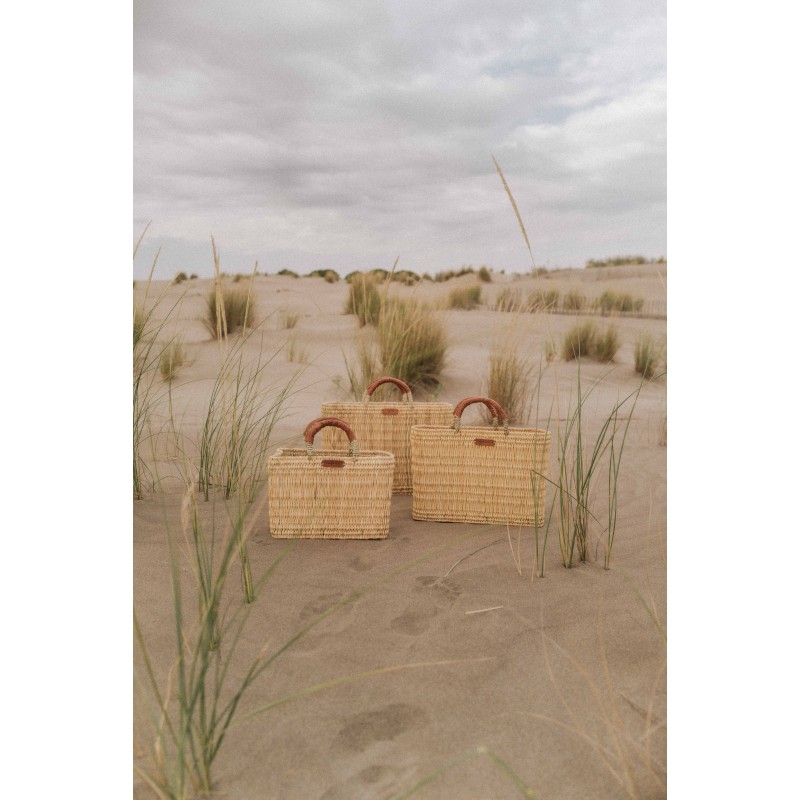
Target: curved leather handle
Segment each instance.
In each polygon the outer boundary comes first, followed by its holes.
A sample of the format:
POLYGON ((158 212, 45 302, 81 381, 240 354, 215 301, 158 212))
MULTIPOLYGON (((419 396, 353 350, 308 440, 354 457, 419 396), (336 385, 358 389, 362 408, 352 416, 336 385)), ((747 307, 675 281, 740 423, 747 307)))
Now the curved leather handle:
POLYGON ((498 402, 486 397, 472 396, 464 399, 457 404, 453 412, 454 416, 460 418, 466 407, 475 403, 483 403, 490 409, 493 417, 499 418, 500 421, 507 422, 507 415, 498 402))
POLYGON ((412 397, 411 389, 408 384, 399 379, 388 376, 384 376, 375 380, 368 385, 364 393, 364 399, 367 400, 379 386, 388 383, 393 384, 399 388, 403 395, 403 401, 410 401, 412 397))
POLYGON ((505 412, 497 402, 488 397, 472 396, 464 399, 458 403, 454 409, 453 425, 452 426, 457 433, 460 429, 461 421, 461 416, 466 407, 475 403, 482 403, 488 407, 493 417, 492 423, 494 427, 498 427, 498 421, 502 421, 505 433, 508 434, 508 418, 505 412))
POLYGON ((304 432, 304 440, 307 446, 312 445, 315 435, 325 427, 337 427, 344 431, 348 439, 351 444, 356 441, 355 433, 346 422, 336 417, 320 417, 310 422, 307 426, 304 432))

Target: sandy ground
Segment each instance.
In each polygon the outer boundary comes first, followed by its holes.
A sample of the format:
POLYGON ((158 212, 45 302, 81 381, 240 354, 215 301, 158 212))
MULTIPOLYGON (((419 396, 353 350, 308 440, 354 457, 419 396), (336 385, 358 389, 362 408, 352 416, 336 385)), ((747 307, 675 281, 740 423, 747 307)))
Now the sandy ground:
MULTIPOLYGON (((249 510, 249 552, 256 579, 286 549, 283 559, 257 593, 229 672, 235 681, 257 656, 274 652, 327 609, 356 592, 358 596, 309 629, 254 682, 241 702, 240 717, 283 697, 326 682, 384 668, 399 668, 323 690, 252 717, 230 728, 215 766, 215 797, 335 800, 400 798, 431 776, 412 796, 428 800, 526 797, 499 758, 541 799, 657 797, 666 796, 666 384, 664 377, 644 386, 635 409, 622 464, 618 524, 610 571, 603 568, 599 528, 591 533, 589 562, 563 568, 554 524, 546 545, 546 577, 533 577, 534 530, 412 521, 410 496, 394 496, 389 539, 377 541, 281 541, 271 538, 263 489, 249 510)), ((200 321, 211 282, 195 280, 167 288, 158 310, 175 307, 162 335, 180 334, 190 359, 167 393, 162 385, 152 414, 153 444, 147 463, 158 477, 155 489, 134 503, 134 605, 154 668, 164 687, 175 659, 174 622, 169 573, 168 533, 176 540, 189 610, 193 576, 181 528, 182 474, 195 463, 200 430, 220 361, 220 350, 200 321), (171 411, 175 434, 165 435, 171 411)), ((297 446, 306 423, 318 415, 321 402, 348 398, 345 357, 351 357, 359 331, 355 318, 342 314, 348 286, 319 279, 258 276, 255 285, 262 324, 247 346, 255 352, 278 352, 263 376, 264 383, 279 386, 299 373, 295 390, 272 437, 272 446, 297 446), (281 327, 283 311, 300 315, 295 329, 281 327)), ((564 271, 539 279, 498 275, 482 289, 487 304, 475 311, 442 311, 451 344, 439 399, 450 403, 485 391, 489 349, 498 336, 522 335, 535 361, 548 340, 556 344, 576 319, 568 315, 513 315, 491 310, 491 301, 504 286, 579 288, 592 298, 607 288, 628 292, 666 310, 666 266, 564 271)), ((623 343, 613 366, 584 362, 581 383, 602 377, 586 408, 590 437, 616 401, 640 384, 633 367, 633 345, 642 331, 665 340, 665 319, 616 319, 623 343)), ((565 409, 577 390, 578 366, 558 359, 543 370, 540 403, 565 409)), ((215 492, 199 505, 203 530, 224 532, 233 503, 215 492)), ((136 759, 146 769, 153 737, 139 696, 134 694, 136 759)), ((433 302, 475 279, 467 276, 441 284, 422 283, 416 291, 433 302)), ((230 612, 242 599, 236 566, 230 578, 230 612)), ((136 777, 135 797, 151 796, 144 783, 136 777)), ((603 485, 597 485, 597 506, 604 514, 603 485)), ((165 284, 153 284, 149 294, 158 296, 165 284)), ((197 618, 187 609, 187 626, 197 618)))

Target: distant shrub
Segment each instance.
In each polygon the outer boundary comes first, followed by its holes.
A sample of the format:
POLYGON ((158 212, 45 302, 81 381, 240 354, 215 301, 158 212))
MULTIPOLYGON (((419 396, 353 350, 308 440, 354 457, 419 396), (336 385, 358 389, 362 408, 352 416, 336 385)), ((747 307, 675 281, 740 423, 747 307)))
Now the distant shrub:
POLYGON ((408 270, 403 270, 392 273, 392 281, 400 282, 405 285, 414 285, 421 280, 420 276, 413 272, 408 270))
POLYGON ((358 273, 351 278, 348 298, 344 313, 356 315, 360 326, 377 323, 381 309, 381 299, 377 282, 371 275, 358 273))
POLYGON ((586 262, 586 268, 594 268, 610 266, 635 265, 650 263, 660 263, 655 260, 648 262, 648 259, 641 255, 626 255, 624 256, 617 256, 601 260, 591 259, 586 262))
POLYGON ((580 311, 586 306, 586 299, 585 295, 575 288, 571 288, 566 294, 563 299, 562 305, 562 309, 566 311, 580 311))
POLYGON ((185 272, 181 271, 176 274, 173 280, 173 284, 179 284, 189 279, 188 278, 185 272))
POLYGON ((192 273, 189 278, 191 280, 196 280, 198 277, 198 275, 194 273, 192 273))
POLYGON ((336 271, 328 269, 319 269, 308 273, 307 277, 320 277, 329 283, 334 283, 340 281, 340 276, 336 271))
POLYGON ((210 291, 206 301, 206 316, 203 321, 205 326, 214 338, 223 338, 226 332, 231 334, 248 327, 255 327, 255 303, 249 291, 242 287, 228 287, 220 285, 210 291))
POLYGON ((491 271, 485 266, 481 266, 478 271, 478 277, 481 281, 489 283, 493 281, 491 271))
POLYGON ((299 277, 298 273, 290 269, 284 268, 277 272, 277 275, 281 276, 285 276, 295 278, 299 277))
POLYGON ((597 335, 597 329, 595 323, 586 321, 578 324, 567 331, 562 341, 561 356, 566 361, 591 355, 597 335))
POLYGON ((453 309, 471 310, 475 308, 480 304, 481 298, 481 286, 477 284, 473 286, 456 288, 451 290, 448 297, 447 307, 453 309))
POLYGON ((460 277, 469 274, 475 274, 475 269, 471 266, 465 266, 458 270, 450 270, 437 273, 434 278, 434 282, 445 282, 453 278, 460 277))

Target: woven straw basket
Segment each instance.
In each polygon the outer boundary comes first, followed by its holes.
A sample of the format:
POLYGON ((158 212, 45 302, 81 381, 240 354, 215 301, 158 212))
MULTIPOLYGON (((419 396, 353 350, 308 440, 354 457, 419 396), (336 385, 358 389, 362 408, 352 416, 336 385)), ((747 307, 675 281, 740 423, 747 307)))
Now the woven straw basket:
MULTIPOLYGON (((370 384, 365 391, 362 402, 324 403, 321 410, 322 416, 334 416, 343 420, 358 432, 360 442, 363 447, 393 453, 396 457, 393 492, 408 494, 412 492, 411 449, 410 431, 413 425, 447 425, 452 418, 453 408, 451 404, 438 402, 415 403, 409 386, 401 380, 390 377, 381 377, 370 384), (383 384, 394 384, 402 393, 402 402, 372 402, 371 398, 375 390, 383 384)), ((334 427, 323 430, 322 443, 323 449, 341 449, 347 444, 341 433, 334 427)))
POLYGON ((276 538, 377 539, 388 538, 394 464, 394 455, 387 452, 361 451, 352 429, 340 419, 327 417, 314 420, 306 427, 304 434, 306 449, 280 449, 268 460, 268 492, 271 535, 276 538), (346 432, 349 442, 349 452, 312 449, 314 435, 332 425, 346 432))
POLYGON ((547 467, 549 458, 550 432, 529 428, 509 428, 505 412, 494 400, 482 397, 468 397, 454 408, 451 426, 422 425, 413 427, 411 435, 414 487, 411 516, 418 520, 543 526, 547 467), (487 405, 495 418, 493 426, 461 426, 461 415, 466 407, 478 401, 487 405), (503 422, 503 428, 498 428, 498 419, 503 422))

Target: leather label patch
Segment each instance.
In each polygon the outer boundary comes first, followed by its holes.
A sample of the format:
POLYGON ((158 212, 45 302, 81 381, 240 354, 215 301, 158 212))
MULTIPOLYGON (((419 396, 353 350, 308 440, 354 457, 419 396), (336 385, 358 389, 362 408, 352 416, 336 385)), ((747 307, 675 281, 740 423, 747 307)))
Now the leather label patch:
POLYGON ((399 409, 389 407, 391 408, 383 408, 381 412, 384 415, 398 415, 399 413, 399 409))
POLYGON ((495 440, 489 439, 476 438, 473 443, 478 446, 495 447, 495 440))
POLYGON ((321 463, 321 467, 336 468, 342 468, 345 466, 345 462, 343 460, 333 459, 324 459, 321 463))

